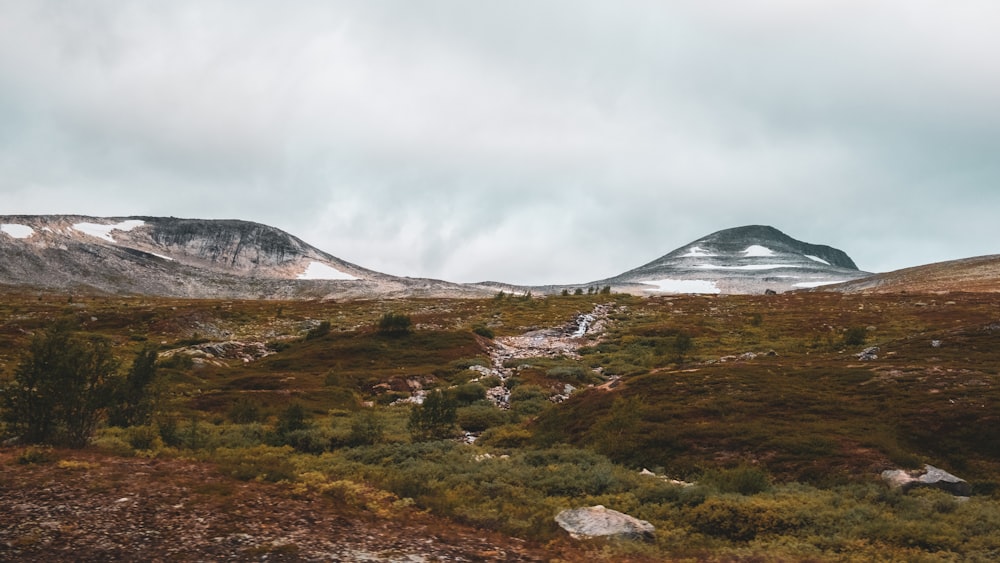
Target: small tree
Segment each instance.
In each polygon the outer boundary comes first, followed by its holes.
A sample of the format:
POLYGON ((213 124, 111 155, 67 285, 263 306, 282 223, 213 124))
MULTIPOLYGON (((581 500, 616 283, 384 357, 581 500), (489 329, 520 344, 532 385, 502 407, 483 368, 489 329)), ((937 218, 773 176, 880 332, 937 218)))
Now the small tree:
POLYGON ((293 432, 306 429, 309 425, 307 421, 307 414, 303 406, 299 403, 292 403, 279 414, 276 427, 276 431, 279 435, 283 436, 293 432))
POLYGON ((126 377, 118 381, 112 396, 112 401, 108 413, 108 425, 124 427, 148 424, 151 420, 154 412, 157 396, 155 385, 158 353, 155 347, 147 346, 138 353, 126 377))
POLYGON ((412 325, 412 319, 407 315, 399 313, 387 312, 380 319, 378 325, 378 329, 380 333, 390 335, 400 335, 408 333, 412 325))
POLYGON ((409 419, 408 428, 415 440, 438 439, 445 438, 452 434, 457 417, 457 402, 437 389, 427 394, 422 404, 414 406, 409 419))
POLYGON ((384 423, 378 415, 373 409, 367 409, 355 415, 352 420, 348 441, 350 445, 354 446, 367 445, 372 445, 383 442, 384 436, 384 423))
POLYGON ((112 397, 119 365, 112 354, 109 340, 101 338, 82 338, 73 334, 71 324, 61 320, 33 338, 11 381, 4 390, 4 418, 21 439, 29 443, 64 443, 72 447, 83 447, 88 441, 112 397))

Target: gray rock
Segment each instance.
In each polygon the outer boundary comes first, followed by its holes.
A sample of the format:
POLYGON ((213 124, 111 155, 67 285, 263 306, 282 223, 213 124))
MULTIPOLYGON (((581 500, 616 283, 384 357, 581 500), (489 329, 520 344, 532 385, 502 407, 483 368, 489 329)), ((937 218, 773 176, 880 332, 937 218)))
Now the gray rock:
POLYGON ((865 361, 870 361, 877 360, 880 349, 878 346, 874 346, 865 349, 860 353, 855 356, 860 360, 865 361))
POLYGON ((653 525, 647 522, 614 510, 608 509, 601 505, 564 510, 555 517, 555 521, 575 539, 584 539, 598 537, 618 537, 639 540, 651 540, 654 536, 655 529, 653 525))
POLYGON ((957 496, 969 496, 971 492, 971 487, 966 481, 943 470, 927 464, 922 473, 918 471, 894 470, 886 470, 882 472, 881 477, 891 488, 899 488, 906 492, 915 487, 923 486, 936 488, 957 496))

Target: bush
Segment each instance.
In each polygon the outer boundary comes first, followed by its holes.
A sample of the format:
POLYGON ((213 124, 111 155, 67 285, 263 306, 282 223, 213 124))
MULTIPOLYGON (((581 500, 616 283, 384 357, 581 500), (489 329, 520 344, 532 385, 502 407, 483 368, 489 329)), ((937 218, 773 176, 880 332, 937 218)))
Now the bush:
POLYGON ((453 432, 457 414, 457 402, 437 389, 427 394, 422 404, 413 406, 408 425, 408 429, 415 440, 441 439, 450 436, 453 432))
POLYGON ((299 403, 292 403, 279 414, 275 429, 276 433, 282 437, 290 433, 307 429, 309 425, 307 421, 307 414, 303 406, 299 403))
POLYGON ((325 320, 320 322, 317 326, 313 328, 308 331, 305 337, 306 340, 311 340, 323 337, 329 333, 331 329, 331 324, 329 320, 325 320))
POLYGON ((502 425, 507 422, 508 416, 506 412, 490 405, 474 405, 457 409, 457 423, 463 429, 470 432, 481 432, 491 427, 502 425))
POLYGON ((486 388, 479 383, 466 383, 448 390, 447 394, 456 402, 457 406, 466 406, 486 398, 486 388))
POLYGON ((409 333, 412 325, 412 320, 408 315, 391 312, 386 312, 380 319, 378 323, 378 332, 382 334, 391 335, 401 335, 409 333))
POLYGON ((128 444, 133 450, 150 451, 155 451, 163 447, 164 443, 159 434, 159 429, 154 426, 145 425, 143 426, 133 426, 127 429, 126 435, 128 444))
POLYGON ((844 334, 843 343, 846 346, 861 346, 867 341, 867 331, 865 327, 855 326, 847 329, 844 334))
POLYGON ((293 451, 291 447, 286 446, 280 447, 258 446, 253 448, 241 448, 237 449, 221 448, 214 452, 212 459, 217 462, 224 473, 241 480, 261 480, 270 482, 291 481, 295 479, 296 471, 289 458, 293 451))
POLYGON ((83 447, 89 441, 104 410, 110 404, 117 381, 118 362, 113 355, 110 341, 104 338, 87 338, 74 334, 68 321, 60 321, 33 338, 16 369, 13 380, 3 389, 4 417, 15 434, 28 443, 63 443, 72 447, 83 447))
POLYGON ((518 425, 505 425, 490 428, 486 430, 477 442, 477 444, 501 448, 519 448, 528 444, 532 437, 531 432, 523 427, 518 425))
POLYGON ((228 412, 228 416, 231 421, 237 424, 246 424, 260 422, 261 418, 260 404, 257 400, 247 397, 239 397, 233 404, 228 412))
POLYGON ((706 471, 699 480, 702 484, 713 487, 723 493, 735 493, 743 495, 754 495, 769 490, 771 486, 769 475, 762 469, 746 465, 741 465, 735 468, 725 469, 715 469, 706 471))
POLYGON ((472 329, 475 334, 482 336, 489 339, 493 339, 495 336, 494 332, 489 328, 483 325, 477 325, 472 329))
POLYGON ((372 445, 380 443, 384 440, 384 423, 378 415, 373 409, 365 409, 354 416, 351 422, 350 433, 348 437, 348 442, 351 446, 372 445))

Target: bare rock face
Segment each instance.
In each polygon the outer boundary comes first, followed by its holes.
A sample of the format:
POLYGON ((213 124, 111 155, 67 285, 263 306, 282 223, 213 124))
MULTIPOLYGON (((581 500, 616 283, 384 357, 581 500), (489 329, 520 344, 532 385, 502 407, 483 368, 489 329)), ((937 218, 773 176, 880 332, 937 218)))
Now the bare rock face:
POLYGON ((943 470, 930 465, 925 465, 923 472, 900 470, 888 470, 881 472, 882 479, 892 488, 898 488, 906 491, 915 487, 922 486, 937 488, 957 496, 970 496, 971 488, 966 481, 943 470))
POLYGON ((577 539, 584 539, 598 537, 618 537, 637 540, 652 540, 656 528, 648 522, 605 507, 601 505, 595 506, 564 510, 555 517, 556 522, 573 537, 577 539))

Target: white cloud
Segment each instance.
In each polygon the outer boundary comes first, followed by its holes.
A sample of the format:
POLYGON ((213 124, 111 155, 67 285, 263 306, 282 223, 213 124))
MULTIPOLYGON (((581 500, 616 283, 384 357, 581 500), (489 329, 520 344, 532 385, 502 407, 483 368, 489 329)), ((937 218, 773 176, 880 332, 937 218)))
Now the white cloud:
POLYGON ((727 5, 724 11, 703 2, 507 2, 498 4, 434 1, 420 3, 314 2, 31 3, 0 1, 0 213, 142 214, 250 219, 280 227, 346 260, 393 274, 475 280, 575 283, 612 276, 718 229, 746 224, 772 224, 798 239, 841 247, 865 269, 878 270, 992 252, 991 213, 1000 203, 995 149, 1000 139, 1000 36, 994 32, 1000 6, 982 0, 947 6, 928 2, 761 2, 727 5))

